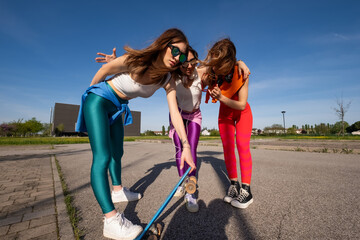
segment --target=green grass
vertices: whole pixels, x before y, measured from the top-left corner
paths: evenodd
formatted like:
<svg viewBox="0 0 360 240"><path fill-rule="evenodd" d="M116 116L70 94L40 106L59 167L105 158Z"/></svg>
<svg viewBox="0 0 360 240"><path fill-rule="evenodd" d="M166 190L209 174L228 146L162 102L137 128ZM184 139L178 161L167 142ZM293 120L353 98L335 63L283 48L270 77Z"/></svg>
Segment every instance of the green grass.
<svg viewBox="0 0 360 240"><path fill-rule="evenodd" d="M261 139L276 138L281 140L282 139L304 140L360 140L360 136L352 135L341 137L343 136L320 136L302 135L280 135L276 136L253 136L250 138L255 139Z"/></svg>
<svg viewBox="0 0 360 240"><path fill-rule="evenodd" d="M0 137L0 145L41 145L68 144L72 144L89 143L89 141L88 137L22 137L24 138L16 137ZM136 141L134 140L138 137L125 137L125 141Z"/></svg>
<svg viewBox="0 0 360 240"><path fill-rule="evenodd" d="M89 143L88 137L0 137L0 145L44 145L67 144L72 144ZM343 136L345 137L337 136L319 136L297 135L281 135L277 136L252 136L251 138L252 140L263 139L275 139L284 140L288 139L301 140L360 140L360 136ZM124 139L125 141L148 140L170 140L169 136L133 136L131 137L125 137ZM220 140L220 136L200 136L200 141Z"/></svg>
<svg viewBox="0 0 360 240"><path fill-rule="evenodd" d="M0 137L0 145L44 145L67 144L72 144L89 143L88 137L21 137ZM128 141L145 140L170 140L169 136L130 136L128 137L124 137L124 141ZM219 136L214 137L210 136L202 136L199 140L220 140Z"/></svg>
<svg viewBox="0 0 360 240"><path fill-rule="evenodd" d="M0 140L0 145L31 145L38 144L36 145L46 144L44 145L51 144L63 144L84 143L88 143L89 141L87 137L25 137L21 138L15 137L1 137Z"/></svg>

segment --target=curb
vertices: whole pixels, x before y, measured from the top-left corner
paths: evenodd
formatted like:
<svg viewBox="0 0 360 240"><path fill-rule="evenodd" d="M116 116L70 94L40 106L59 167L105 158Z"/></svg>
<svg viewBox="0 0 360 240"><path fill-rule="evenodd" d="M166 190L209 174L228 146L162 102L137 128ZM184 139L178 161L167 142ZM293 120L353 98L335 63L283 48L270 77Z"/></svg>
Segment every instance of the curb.
<svg viewBox="0 0 360 240"><path fill-rule="evenodd" d="M51 157L51 162L53 174L55 199L56 206L55 206L57 214L57 219L59 234L59 238L64 240L71 239L75 239L72 227L70 222L65 203L65 200L58 171L56 166L54 154Z"/></svg>

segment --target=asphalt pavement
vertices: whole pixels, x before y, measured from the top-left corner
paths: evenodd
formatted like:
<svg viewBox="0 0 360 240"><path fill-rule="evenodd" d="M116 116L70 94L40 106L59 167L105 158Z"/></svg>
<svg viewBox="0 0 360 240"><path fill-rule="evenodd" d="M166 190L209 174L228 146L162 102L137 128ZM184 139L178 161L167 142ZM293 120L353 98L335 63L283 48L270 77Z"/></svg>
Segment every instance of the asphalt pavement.
<svg viewBox="0 0 360 240"><path fill-rule="evenodd" d="M221 201L229 184L220 143L205 143L198 146L198 193L200 209L199 213L191 213L187 211L182 198L173 198L160 216L157 221L165 225L162 239L226 239L230 240L241 239L360 239L360 234L360 177L360 154L323 153L258 149L251 149L253 160L253 172L251 186L254 202L246 209L237 209ZM105 239L102 235L103 224L101 211L90 186L90 171L92 156L89 144L71 144L67 145L56 145L53 150L45 146L24 148L0 147L0 190L2 202L0 206L0 239L11 239L73 239L64 220L65 209L62 208L61 195L56 187L59 181L53 164L56 158L59 162L70 193L74 199L73 203L79 213L79 227L83 234L83 239ZM164 201L179 179L174 159L174 150L171 143L151 142L125 142L125 151L122 163L122 180L124 186L143 194L143 198L139 201L127 203L119 203L114 206L131 221L144 227Z"/></svg>
<svg viewBox="0 0 360 240"><path fill-rule="evenodd" d="M252 149L253 163L253 174L251 186L255 202L246 209L237 209L221 201L229 184L226 172L221 144L209 146L199 145L198 150L198 193L200 209L199 213L191 213L187 211L182 198L173 198L158 220L165 226L162 239L269 239L360 239L360 188L360 154L339 154ZM174 149L170 143L125 142L122 172L123 185L142 194L144 198L135 202L116 204L116 208L134 223L144 226L152 217L174 187L179 178L174 160ZM92 155L88 145L63 145L55 147L64 149L62 153L55 155L60 163L67 183L75 199L75 204L80 212L81 220L79 226L85 234L84 239L102 239L102 214L91 190L89 175Z"/></svg>

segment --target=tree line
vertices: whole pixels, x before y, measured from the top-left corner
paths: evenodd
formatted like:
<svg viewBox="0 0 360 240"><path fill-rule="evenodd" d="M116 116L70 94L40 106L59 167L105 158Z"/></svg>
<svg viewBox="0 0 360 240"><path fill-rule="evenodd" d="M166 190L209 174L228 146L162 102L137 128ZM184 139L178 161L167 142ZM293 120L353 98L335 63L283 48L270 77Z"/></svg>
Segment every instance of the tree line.
<svg viewBox="0 0 360 240"><path fill-rule="evenodd" d="M307 124L303 125L300 129L297 125L292 125L292 127L285 129L286 134L298 134L323 135L343 135L346 133L352 133L352 132L360 130L360 121L355 122L354 124L350 125L345 121L339 121L334 124L324 123L323 123L311 125ZM284 127L280 124L274 124L270 126L264 128L264 133L284 133Z"/></svg>
<svg viewBox="0 0 360 240"><path fill-rule="evenodd" d="M30 119L25 121L22 119L6 123L2 123L0 126L0 137L18 137L41 136L50 136L51 132L51 125L48 123L42 123L34 117ZM345 121L339 121L334 124L324 123L317 124L313 125L305 124L300 128L295 125L285 130L285 134L297 134L322 135L344 135L343 129L345 129L347 134L349 133L360 130L360 121L355 122L354 124L350 125ZM258 132L261 134L278 134L284 133L284 127L280 124L274 124L264 128L263 132ZM204 128L200 131L208 130L211 136L220 136L218 129L210 129ZM148 130L141 135L153 136L157 135L153 131ZM162 126L162 134L160 135L166 136L165 126ZM167 132L171 129L168 125Z"/></svg>
<svg viewBox="0 0 360 240"><path fill-rule="evenodd" d="M40 136L49 136L51 131L51 125L48 123L42 123L39 121L34 117L30 119L25 121L23 119L19 119L19 120L6 123L2 123L0 126L0 136L5 137L19 137Z"/></svg>

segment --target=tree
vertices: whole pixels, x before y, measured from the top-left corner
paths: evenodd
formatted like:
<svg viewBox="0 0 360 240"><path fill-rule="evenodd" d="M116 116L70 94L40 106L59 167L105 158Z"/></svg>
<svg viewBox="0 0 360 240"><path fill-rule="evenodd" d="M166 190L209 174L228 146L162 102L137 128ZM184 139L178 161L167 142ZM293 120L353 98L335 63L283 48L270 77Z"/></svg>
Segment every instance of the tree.
<svg viewBox="0 0 360 240"><path fill-rule="evenodd" d="M9 136L14 135L15 126L7 123L4 123L0 125L0 136Z"/></svg>
<svg viewBox="0 0 360 240"><path fill-rule="evenodd" d="M17 121L13 121L8 124L11 125L13 130L11 135L16 136L20 135L21 136L25 133L23 125L23 119L18 119Z"/></svg>
<svg viewBox="0 0 360 240"><path fill-rule="evenodd" d="M337 99L337 107L334 107L333 109L341 122L341 128L339 134L339 136L341 132L343 137L344 136L345 130L344 119L345 115L349 108L351 103L351 101L347 102L349 103L344 103L343 97L339 98L341 99Z"/></svg>
<svg viewBox="0 0 360 240"><path fill-rule="evenodd" d="M154 132L150 130L146 130L144 133L145 136L156 136L155 132Z"/></svg>
<svg viewBox="0 0 360 240"><path fill-rule="evenodd" d="M295 135L296 134L296 130L297 130L296 126L293 125L290 129L289 127L286 132L288 133L286 134Z"/></svg>
<svg viewBox="0 0 360 240"><path fill-rule="evenodd" d="M43 126L42 135L45 136L51 136L51 129L52 125L49 123L43 123L42 126Z"/></svg>
<svg viewBox="0 0 360 240"><path fill-rule="evenodd" d="M162 136L165 136L165 126L163 124L162 129Z"/></svg>
<svg viewBox="0 0 360 240"><path fill-rule="evenodd" d="M24 136L25 135L34 135L39 132L43 130L43 126L41 122L36 120L36 118L34 117L31 119L26 121L23 125Z"/></svg>
<svg viewBox="0 0 360 240"><path fill-rule="evenodd" d="M210 136L220 136L219 130L215 129L210 129L212 130L207 130L210 132Z"/></svg>
<svg viewBox="0 0 360 240"><path fill-rule="evenodd" d="M331 131L330 130L328 127L329 124L321 123L319 125L315 125L315 130L317 134L322 135L329 135L327 134Z"/></svg>
<svg viewBox="0 0 360 240"><path fill-rule="evenodd" d="M337 122L332 126L331 131L330 129L331 134L335 134L340 135L342 132L343 125L346 129L349 125L346 121L343 122L339 121Z"/></svg>
<svg viewBox="0 0 360 240"><path fill-rule="evenodd" d="M346 128L346 131L349 133L360 130L360 121L358 121L356 122L350 126Z"/></svg>

